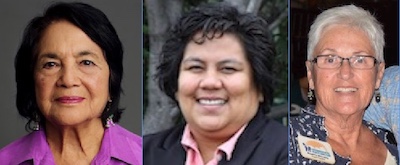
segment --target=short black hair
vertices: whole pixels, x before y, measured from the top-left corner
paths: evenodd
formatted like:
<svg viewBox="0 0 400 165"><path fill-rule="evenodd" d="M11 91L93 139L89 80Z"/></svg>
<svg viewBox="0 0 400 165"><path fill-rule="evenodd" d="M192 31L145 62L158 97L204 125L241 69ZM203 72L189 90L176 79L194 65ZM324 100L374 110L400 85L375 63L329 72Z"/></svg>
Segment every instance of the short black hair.
<svg viewBox="0 0 400 165"><path fill-rule="evenodd" d="M119 108L120 96L122 92L121 84L123 73L123 67L122 63L123 57L123 49L122 44L114 28L104 13L98 9L87 4L76 2L69 3L63 2L53 4L47 8L42 16L38 16L32 19L25 29L23 36L22 41L15 58L15 62L17 90L16 105L20 115L28 119L26 126L26 130L32 130L31 121L38 121L37 116L42 119L44 118L39 109L36 100L34 83L34 69L37 59L37 49L43 34L46 29L52 22L59 21L68 21L79 28L94 42L102 49L105 58L109 66L110 72L109 85L110 94L112 101L109 106L109 111L104 110L101 117L104 126L108 117L113 114L113 121L118 122L121 116L123 109ZM44 121L40 119L40 124L44 125Z"/></svg>
<svg viewBox="0 0 400 165"><path fill-rule="evenodd" d="M268 30L268 23L260 17L250 13L241 13L234 7L226 3L216 3L212 4L205 4L198 7L185 14L169 32L170 35L163 46L160 58L160 62L155 75L156 80L158 80L158 85L161 90L178 105L175 95L178 89L179 67L182 61L184 51L190 40L200 44L206 39L211 39L220 37L225 33L233 34L239 39L245 52L246 58L250 64L253 76L253 80L257 90L263 94L264 100L260 105L260 109L267 113L272 102L274 78L272 68L274 59L276 52L270 37ZM199 32L202 33L203 38L199 40L192 37Z"/></svg>

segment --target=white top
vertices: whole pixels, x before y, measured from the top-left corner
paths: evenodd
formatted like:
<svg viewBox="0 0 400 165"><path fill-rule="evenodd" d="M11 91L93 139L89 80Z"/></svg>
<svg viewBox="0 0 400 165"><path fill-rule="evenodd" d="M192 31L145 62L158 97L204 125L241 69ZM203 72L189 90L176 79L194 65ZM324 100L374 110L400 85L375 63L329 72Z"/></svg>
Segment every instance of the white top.
<svg viewBox="0 0 400 165"><path fill-rule="evenodd" d="M397 165L395 157L388 151L390 150L387 150L387 156L385 162L385 164L383 165Z"/></svg>

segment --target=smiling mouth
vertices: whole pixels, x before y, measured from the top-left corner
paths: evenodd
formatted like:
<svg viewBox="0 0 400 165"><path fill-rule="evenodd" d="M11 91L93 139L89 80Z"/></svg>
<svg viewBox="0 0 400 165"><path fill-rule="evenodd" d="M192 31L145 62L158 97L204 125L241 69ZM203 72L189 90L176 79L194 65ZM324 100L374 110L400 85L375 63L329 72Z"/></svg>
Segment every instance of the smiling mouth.
<svg viewBox="0 0 400 165"><path fill-rule="evenodd" d="M356 88L335 88L335 92L355 92L359 89Z"/></svg>
<svg viewBox="0 0 400 165"><path fill-rule="evenodd" d="M222 105L226 103L228 101L221 99L198 99L197 102L203 105Z"/></svg>
<svg viewBox="0 0 400 165"><path fill-rule="evenodd" d="M65 103L69 104L70 103L78 103L83 101L84 99L83 97L71 96L72 97L66 96L68 97L60 97L56 99L56 101L61 103Z"/></svg>

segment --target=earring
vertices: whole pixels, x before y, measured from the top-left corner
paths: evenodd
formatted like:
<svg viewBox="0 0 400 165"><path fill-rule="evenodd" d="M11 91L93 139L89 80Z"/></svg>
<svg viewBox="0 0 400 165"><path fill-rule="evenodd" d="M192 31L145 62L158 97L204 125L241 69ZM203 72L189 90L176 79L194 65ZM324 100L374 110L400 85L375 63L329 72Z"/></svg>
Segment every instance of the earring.
<svg viewBox="0 0 400 165"><path fill-rule="evenodd" d="M105 127L108 128L111 126L114 126L115 125L113 121L113 115L110 115L107 119Z"/></svg>
<svg viewBox="0 0 400 165"><path fill-rule="evenodd" d="M36 113L35 118L33 121L33 125L32 129L35 131L37 131L41 128L40 127L39 123L40 121L39 117Z"/></svg>
<svg viewBox="0 0 400 165"><path fill-rule="evenodd" d="M314 104L315 101L314 90L313 91L310 87L309 90L307 94L308 100L310 104Z"/></svg>
<svg viewBox="0 0 400 165"><path fill-rule="evenodd" d="M106 119L106 123L105 127L108 128L111 126L115 125L113 121L113 114L112 114ZM106 111L109 111L112 101L111 98L109 101L108 99L107 107Z"/></svg>
<svg viewBox="0 0 400 165"><path fill-rule="evenodd" d="M376 89L375 92L375 100L378 104L379 103L381 99L381 95L379 89Z"/></svg>

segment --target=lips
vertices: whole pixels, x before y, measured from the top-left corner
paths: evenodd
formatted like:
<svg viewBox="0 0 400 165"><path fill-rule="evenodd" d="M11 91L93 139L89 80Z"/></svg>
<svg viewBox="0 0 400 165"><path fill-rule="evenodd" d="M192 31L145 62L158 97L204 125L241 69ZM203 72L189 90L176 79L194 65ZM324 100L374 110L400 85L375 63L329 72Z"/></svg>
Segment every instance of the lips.
<svg viewBox="0 0 400 165"><path fill-rule="evenodd" d="M358 90L357 88L347 87L341 87L333 89L336 91L334 92L354 92Z"/></svg>
<svg viewBox="0 0 400 165"><path fill-rule="evenodd" d="M58 97L56 100L57 102L70 104L71 103L78 103L82 102L85 98L77 96L65 96L61 97Z"/></svg>
<svg viewBox="0 0 400 165"><path fill-rule="evenodd" d="M207 106L217 106L226 104L228 100L222 97L216 96L199 96L201 97L197 97L196 100L199 104Z"/></svg>
<svg viewBox="0 0 400 165"><path fill-rule="evenodd" d="M197 101L201 104L206 105L222 105L226 103L226 100L220 99L200 99Z"/></svg>

